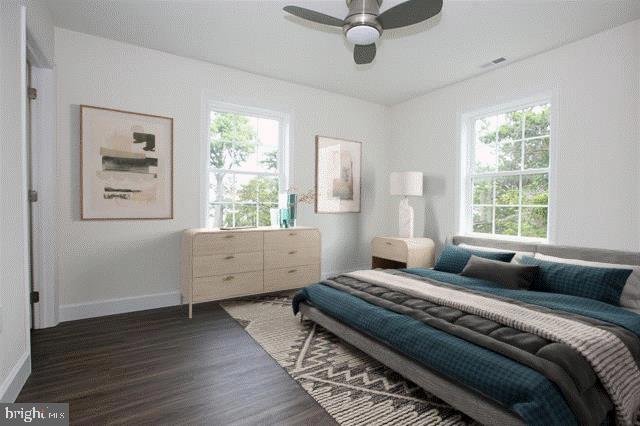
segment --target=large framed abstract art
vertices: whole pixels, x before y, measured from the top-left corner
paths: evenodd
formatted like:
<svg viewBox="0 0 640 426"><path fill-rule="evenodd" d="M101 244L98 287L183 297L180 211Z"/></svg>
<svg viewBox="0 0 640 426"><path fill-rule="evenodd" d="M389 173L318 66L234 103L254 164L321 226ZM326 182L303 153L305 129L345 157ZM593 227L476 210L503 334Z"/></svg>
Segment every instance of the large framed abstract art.
<svg viewBox="0 0 640 426"><path fill-rule="evenodd" d="M173 118L81 105L81 126L81 219L89 220L173 219Z"/></svg>
<svg viewBox="0 0 640 426"><path fill-rule="evenodd" d="M361 206L361 143L353 141L321 136L316 136L316 213L339 213L360 212Z"/></svg>

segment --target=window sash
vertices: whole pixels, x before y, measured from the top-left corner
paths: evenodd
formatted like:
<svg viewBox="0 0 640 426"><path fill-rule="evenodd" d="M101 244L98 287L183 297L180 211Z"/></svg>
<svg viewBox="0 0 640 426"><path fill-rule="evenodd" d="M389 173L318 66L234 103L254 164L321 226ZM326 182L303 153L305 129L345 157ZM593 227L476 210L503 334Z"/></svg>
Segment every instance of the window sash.
<svg viewBox="0 0 640 426"><path fill-rule="evenodd" d="M236 206L249 207L255 208L256 222L251 225L253 226L268 226L265 224L260 224L260 216L261 210L266 208L268 212L272 208L277 208L278 204L270 202L241 202L237 203L229 202L209 202L209 208L218 206L231 208L232 214L232 221L231 226L237 226L237 215L238 211ZM221 225L224 226L224 216L221 220Z"/></svg>
<svg viewBox="0 0 640 426"><path fill-rule="evenodd" d="M486 112L481 115L469 117L467 122L469 131L467 141L467 163L465 183L465 194L464 199L467 206L464 210L465 218L463 222L466 234L470 234L532 240L548 240L550 229L551 170L550 157L548 168L525 169L525 143L532 140L549 139L549 156L551 157L551 132L533 136L525 137L526 128L524 114L520 123L520 139L498 139L499 126L496 130L494 145L496 149L496 158L498 154L498 148L501 142L508 143L521 143L520 162L520 168L515 170L503 171L476 172L475 151L477 141L476 126L477 121L500 115L523 110L532 107L547 105L551 108L551 101L547 99L507 108L497 109L492 112ZM518 203L509 205L503 204L477 204L473 203L474 190L473 183L474 179L481 179L500 178L502 177L518 177ZM522 204L523 190L522 183L523 177L537 174L546 174L548 178L547 194L548 198L547 204ZM547 208L545 238L522 236L522 208ZM496 208L517 208L518 226L518 235L496 234ZM492 208L492 229L490 233L475 232L473 228L474 222L473 210L477 207ZM496 201L496 185L492 184L492 201Z"/></svg>
<svg viewBox="0 0 640 426"><path fill-rule="evenodd" d="M469 174L469 178L483 178L498 177L521 176L539 174L547 174L550 172L550 168L541 168L539 169L532 169L509 171L483 172L477 173L473 173Z"/></svg>
<svg viewBox="0 0 640 426"><path fill-rule="evenodd" d="M256 136L251 140L243 143L257 149L265 149L277 152L277 169L273 171L249 170L237 170L211 167L208 160L206 160L206 174L207 188L205 192L207 199L205 217L206 225L211 224L213 209L217 206L222 206L233 210L232 223L236 226L236 219L237 207L255 207L256 222L252 225L266 225L260 222L260 213L262 209L278 208L278 200L265 200L237 201L233 196L231 200L219 201L212 200L210 196L210 188L212 176L217 173L222 173L234 179L238 176L248 176L278 179L278 193L287 185L287 174L285 169L289 166L286 158L288 119L285 114L273 113L245 107L210 102L207 109L206 130L206 146L207 158L209 157L211 150L210 145L212 141L233 145L237 145L241 142L234 138L227 139L218 137L210 133L209 129L215 114L227 113L252 118L272 120L278 122L278 134L277 145L260 143ZM220 223L213 223L214 226L224 225L224 216L218 219Z"/></svg>
<svg viewBox="0 0 640 426"><path fill-rule="evenodd" d="M210 174L221 173L237 175L252 175L267 177L280 177L279 171L275 172L250 171L245 171L230 169L208 168Z"/></svg>
<svg viewBox="0 0 640 426"><path fill-rule="evenodd" d="M234 227L236 222L236 206L270 206L278 207L278 200L272 201L266 201L258 199L249 201L237 201L234 197L229 201L222 200L222 201L208 200L208 216L210 217L210 210L212 206L230 206L234 212L232 221ZM280 174L271 172L267 173L258 173L248 172L230 171L226 169L210 169L211 173L215 173L217 171L223 172L227 175L239 175L259 177L267 177L278 178L278 186L280 187ZM256 213L256 220L259 221L259 207ZM254 224L258 227L259 223ZM221 223L223 223L222 218L221 219Z"/></svg>

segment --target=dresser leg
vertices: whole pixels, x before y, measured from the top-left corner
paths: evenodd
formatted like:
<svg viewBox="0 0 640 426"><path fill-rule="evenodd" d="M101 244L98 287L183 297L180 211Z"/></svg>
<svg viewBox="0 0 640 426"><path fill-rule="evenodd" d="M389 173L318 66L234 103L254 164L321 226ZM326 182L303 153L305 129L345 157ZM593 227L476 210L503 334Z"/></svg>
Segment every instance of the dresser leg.
<svg viewBox="0 0 640 426"><path fill-rule="evenodd" d="M189 303L189 310L188 315L189 319L192 319L192 303Z"/></svg>

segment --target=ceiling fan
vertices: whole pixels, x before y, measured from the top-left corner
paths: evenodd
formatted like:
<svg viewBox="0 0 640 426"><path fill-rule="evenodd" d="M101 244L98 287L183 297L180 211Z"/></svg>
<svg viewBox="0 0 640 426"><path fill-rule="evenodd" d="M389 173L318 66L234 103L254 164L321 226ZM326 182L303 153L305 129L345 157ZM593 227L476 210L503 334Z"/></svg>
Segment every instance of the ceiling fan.
<svg viewBox="0 0 640 426"><path fill-rule="evenodd" d="M346 0L349 11L344 19L337 18L315 11L297 6L287 6L282 9L293 15L309 21L331 26L342 27L347 40L354 44L354 59L357 64L368 64L374 60L376 53L376 47L375 43L381 36L384 30L394 29L412 25L426 20L441 12L443 0L409 0L399 4L381 13L379 11L382 0Z"/></svg>

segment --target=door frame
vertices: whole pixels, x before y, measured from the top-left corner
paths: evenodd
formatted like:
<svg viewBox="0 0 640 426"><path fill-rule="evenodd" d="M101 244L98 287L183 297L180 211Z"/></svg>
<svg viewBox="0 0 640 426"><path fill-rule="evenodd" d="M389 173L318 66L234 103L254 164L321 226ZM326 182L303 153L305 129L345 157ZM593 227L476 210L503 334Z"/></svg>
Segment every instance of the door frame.
<svg viewBox="0 0 640 426"><path fill-rule="evenodd" d="M31 263L34 291L39 291L39 302L31 305L33 313L33 328L44 328L58 325L58 307L59 303L57 257L57 172L56 103L56 82L54 69L50 68L33 42L27 38L27 58L31 66L31 87L37 88L37 99L26 101L32 103L26 108L27 113L31 112L30 123L31 166L31 188L38 192L38 200L32 204L31 243L32 256Z"/></svg>

